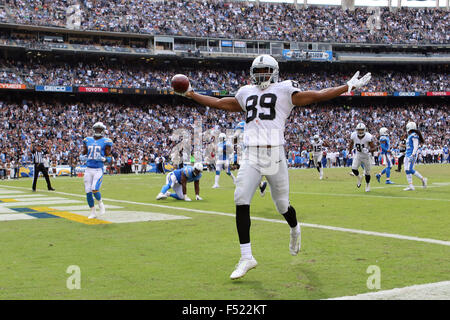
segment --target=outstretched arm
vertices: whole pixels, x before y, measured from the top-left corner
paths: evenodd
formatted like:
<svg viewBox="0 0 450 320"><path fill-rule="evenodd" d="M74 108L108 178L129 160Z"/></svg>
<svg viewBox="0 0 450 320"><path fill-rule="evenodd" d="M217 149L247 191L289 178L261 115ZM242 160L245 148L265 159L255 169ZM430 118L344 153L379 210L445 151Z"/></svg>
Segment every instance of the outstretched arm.
<svg viewBox="0 0 450 320"><path fill-rule="evenodd" d="M236 98L232 97L218 98L195 93L192 89L184 94L185 97L190 98L199 103L203 105L222 110L232 112L239 112L243 111Z"/></svg>
<svg viewBox="0 0 450 320"><path fill-rule="evenodd" d="M297 92L293 94L292 99L292 103L296 106L303 106L314 103L329 100L335 98L348 91L348 85L344 85L337 87L329 88L318 91L309 91Z"/></svg>
<svg viewBox="0 0 450 320"><path fill-rule="evenodd" d="M368 73L364 76L358 80L359 75L359 71L354 74L354 75L347 83L346 85L330 88L325 89L317 91L311 91L297 92L292 95L292 103L296 106L304 106L309 104L318 102L325 101L335 98L346 92L349 92L354 89L358 89L367 84L370 80L372 74Z"/></svg>

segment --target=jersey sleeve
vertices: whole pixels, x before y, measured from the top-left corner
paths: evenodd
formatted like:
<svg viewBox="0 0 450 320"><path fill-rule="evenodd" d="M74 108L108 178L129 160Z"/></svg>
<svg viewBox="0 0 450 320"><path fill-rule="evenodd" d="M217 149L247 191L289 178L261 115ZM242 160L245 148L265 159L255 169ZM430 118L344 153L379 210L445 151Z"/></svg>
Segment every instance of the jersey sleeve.
<svg viewBox="0 0 450 320"><path fill-rule="evenodd" d="M291 80L287 80L282 82L284 92L288 98L287 99L292 109L295 105L292 102L292 95L297 92L301 92L299 83L297 81Z"/></svg>
<svg viewBox="0 0 450 320"><path fill-rule="evenodd" d="M88 141L89 141L87 137L83 139L83 144L87 146L88 145Z"/></svg>
<svg viewBox="0 0 450 320"><path fill-rule="evenodd" d="M247 94L248 88L250 86L244 86L240 88L236 94L235 97L237 100L243 111L248 111L246 110L245 99Z"/></svg>
<svg viewBox="0 0 450 320"><path fill-rule="evenodd" d="M111 139L107 138L106 138L104 142L105 146L111 146L112 148L113 143Z"/></svg>

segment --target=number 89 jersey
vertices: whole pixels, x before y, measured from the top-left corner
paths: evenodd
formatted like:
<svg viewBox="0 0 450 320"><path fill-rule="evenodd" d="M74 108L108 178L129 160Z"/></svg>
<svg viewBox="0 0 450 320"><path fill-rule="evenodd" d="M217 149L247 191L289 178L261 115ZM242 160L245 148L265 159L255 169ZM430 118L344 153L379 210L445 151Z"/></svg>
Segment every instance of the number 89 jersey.
<svg viewBox="0 0 450 320"><path fill-rule="evenodd" d="M298 82L287 80L286 81L274 83L264 90L255 85L249 85L241 87L235 96L241 107L247 113L246 117L244 131L244 145L249 146L275 146L284 145L285 142L284 135L285 122L294 106L292 102L292 94L300 91Z"/></svg>
<svg viewBox="0 0 450 320"><path fill-rule="evenodd" d="M87 148L87 159L86 164L88 168L103 168L103 162L100 158L105 157L105 146L112 146L112 140L108 138L104 137L96 140L92 137L86 137L83 141Z"/></svg>

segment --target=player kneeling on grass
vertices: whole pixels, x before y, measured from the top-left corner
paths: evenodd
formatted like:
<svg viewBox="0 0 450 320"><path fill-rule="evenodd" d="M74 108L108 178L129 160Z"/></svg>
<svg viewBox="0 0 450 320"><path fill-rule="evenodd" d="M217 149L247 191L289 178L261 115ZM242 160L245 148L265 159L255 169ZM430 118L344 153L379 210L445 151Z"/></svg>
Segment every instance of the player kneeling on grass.
<svg viewBox="0 0 450 320"><path fill-rule="evenodd" d="M83 149L82 154L87 156L86 165L87 167L84 174L84 178L85 190L88 204L91 209L91 213L88 218L91 219L96 218L97 216L94 204L94 196L99 204L100 215L105 214L105 208L101 196L100 189L103 179L104 161L111 162L111 154L112 140L103 136L106 127L100 122L96 122L93 127L94 133L93 137L86 137L83 141Z"/></svg>
<svg viewBox="0 0 450 320"><path fill-rule="evenodd" d="M278 82L279 68L278 62L272 57L268 55L261 55L255 58L250 69L250 76L252 84L241 87L234 97L218 98L195 93L189 85L186 91L179 94L192 99L200 104L230 112L240 112L244 114L245 120L244 140L245 150L236 179L236 187L234 195L234 199L236 206L236 224L241 252L241 258L230 276L231 280L245 276L247 272L257 266L257 262L253 256L250 240L250 204L254 194L261 182L261 178L265 176L270 186L271 195L277 211L284 217L290 228L289 252L293 255L297 255L301 246L301 232L296 213L289 200L289 179L287 163L284 147L284 131L287 119L295 106L304 106L322 101L330 100L354 89L358 89L367 84L372 75L368 74L359 79L359 71L344 85L317 91L302 91L300 83L289 80Z"/></svg>
<svg viewBox="0 0 450 320"><path fill-rule="evenodd" d="M413 175L421 179L423 188L427 188L427 178L423 177L418 171L414 170L415 163L418 155L419 144L424 142L424 139L421 133L417 130L417 126L415 122L409 122L406 127L406 129L408 136L406 146L406 151L404 163L405 171L407 179L409 186L403 190L406 191L410 191L415 190L412 181L413 180L412 175Z"/></svg>
<svg viewBox="0 0 450 320"><path fill-rule="evenodd" d="M166 181L166 185L163 186L160 193L157 195L156 200L166 199L168 197L172 197L178 200L191 201L191 199L187 196L186 191L186 184L194 181L195 192L196 196L196 200L203 200L199 195L199 181L202 175L203 168L203 164L199 162L194 164L194 167L189 166L181 168L167 174ZM172 188L176 193L172 193L168 190Z"/></svg>
<svg viewBox="0 0 450 320"><path fill-rule="evenodd" d="M390 180L390 176L392 165L392 159L390 147L390 140L388 134L388 129L384 127L380 129L380 138L381 154L383 161L383 163L386 167L381 172L376 175L377 180L380 184L381 175L386 174L386 184L395 184Z"/></svg>
<svg viewBox="0 0 450 320"><path fill-rule="evenodd" d="M357 187L360 188L361 187L362 177L359 173L358 169L360 166L364 169L364 173L366 184L365 192L370 192L370 179L371 181L370 171L372 163L370 153L376 151L376 147L373 142L373 137L370 133L366 132L366 127L363 123L359 123L356 128L356 131L351 134L349 148L349 152L352 153L354 148L356 149L356 153L352 165L352 171L353 175L357 177Z"/></svg>

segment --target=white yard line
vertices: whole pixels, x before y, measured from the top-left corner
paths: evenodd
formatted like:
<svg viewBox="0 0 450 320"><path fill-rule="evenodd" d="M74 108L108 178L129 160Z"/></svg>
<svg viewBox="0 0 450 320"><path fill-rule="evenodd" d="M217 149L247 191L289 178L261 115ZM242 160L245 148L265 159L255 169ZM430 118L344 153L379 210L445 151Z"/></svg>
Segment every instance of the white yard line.
<svg viewBox="0 0 450 320"><path fill-rule="evenodd" d="M371 189L384 189L396 187L399 188L404 188L408 186L408 185L399 184L396 184L392 185L376 187L371 187ZM427 188L432 188L445 187L450 186L450 183L448 182L445 182L441 183L432 183L432 185L428 185ZM417 188L422 188L422 186L417 186Z"/></svg>
<svg viewBox="0 0 450 320"><path fill-rule="evenodd" d="M439 240L427 238L423 238L396 234L377 232L354 229L314 224L304 223L300 223L301 226L320 229L352 233L373 236L413 241L435 244L447 246L450 246L450 241ZM138 205L156 207L184 211L217 215L235 217L236 214L213 211L195 209L180 207L149 203L136 202L132 201L103 198L103 200L108 201L124 203ZM259 217L252 217L252 220L264 221L274 223L279 223L286 224L285 220L263 218ZM85 198L84 195L53 191L52 193L56 193L66 195ZM18 188L22 189L24 187L15 187L11 186L11 188Z"/></svg>
<svg viewBox="0 0 450 320"><path fill-rule="evenodd" d="M329 300L450 300L450 281L445 281L441 282L419 285L415 285L406 287L367 293L353 296L347 296L328 299Z"/></svg>
<svg viewBox="0 0 450 320"><path fill-rule="evenodd" d="M357 193L353 194L331 193L325 193L303 192L295 192L291 191L290 194L316 195L321 196L326 196L345 197L349 197L380 198L390 199L403 200L418 200L433 201L437 201L450 202L450 199L439 199L432 198L410 197L402 197L390 196L374 195L368 194L363 192L362 194ZM408 195L414 193L414 191L409 191Z"/></svg>

